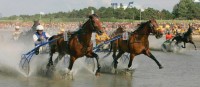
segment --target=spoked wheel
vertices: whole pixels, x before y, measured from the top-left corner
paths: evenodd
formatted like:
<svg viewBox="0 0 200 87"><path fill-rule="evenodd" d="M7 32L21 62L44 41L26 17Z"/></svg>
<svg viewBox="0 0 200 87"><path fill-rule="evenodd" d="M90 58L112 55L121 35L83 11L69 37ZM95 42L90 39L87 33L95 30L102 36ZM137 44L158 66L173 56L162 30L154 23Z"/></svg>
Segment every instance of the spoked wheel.
<svg viewBox="0 0 200 87"><path fill-rule="evenodd" d="M41 46L39 49L39 54L44 53L45 47Z"/></svg>
<svg viewBox="0 0 200 87"><path fill-rule="evenodd" d="M179 45L174 45L173 48L173 52L175 53L179 53L181 51L182 47Z"/></svg>
<svg viewBox="0 0 200 87"><path fill-rule="evenodd" d="M166 44L163 44L162 43L161 48L163 52L167 52L167 48Z"/></svg>
<svg viewBox="0 0 200 87"><path fill-rule="evenodd" d="M44 45L46 46L41 46L39 49L39 53L42 54L49 53L49 49L48 46Z"/></svg>
<svg viewBox="0 0 200 87"><path fill-rule="evenodd" d="M25 58L23 58L20 60L20 64L19 65L21 70L27 75L29 74L30 68L29 60L28 59L24 57Z"/></svg>

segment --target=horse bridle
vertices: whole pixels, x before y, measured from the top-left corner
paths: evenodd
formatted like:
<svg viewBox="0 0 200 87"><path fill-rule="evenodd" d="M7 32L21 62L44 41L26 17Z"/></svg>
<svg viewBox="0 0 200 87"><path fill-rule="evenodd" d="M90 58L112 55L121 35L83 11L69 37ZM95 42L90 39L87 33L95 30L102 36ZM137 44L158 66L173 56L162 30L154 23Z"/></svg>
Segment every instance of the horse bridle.
<svg viewBox="0 0 200 87"><path fill-rule="evenodd" d="M151 30L152 33L154 34L158 34L160 32L156 32L155 27L149 20L149 26Z"/></svg>
<svg viewBox="0 0 200 87"><path fill-rule="evenodd" d="M96 31L96 29L94 25L94 21L93 23L92 19L88 19L90 20L90 24L92 28L92 31Z"/></svg>
<svg viewBox="0 0 200 87"><path fill-rule="evenodd" d="M92 32L98 32L98 31L95 25L94 26L94 22L91 18L90 20L89 18L92 29Z"/></svg>

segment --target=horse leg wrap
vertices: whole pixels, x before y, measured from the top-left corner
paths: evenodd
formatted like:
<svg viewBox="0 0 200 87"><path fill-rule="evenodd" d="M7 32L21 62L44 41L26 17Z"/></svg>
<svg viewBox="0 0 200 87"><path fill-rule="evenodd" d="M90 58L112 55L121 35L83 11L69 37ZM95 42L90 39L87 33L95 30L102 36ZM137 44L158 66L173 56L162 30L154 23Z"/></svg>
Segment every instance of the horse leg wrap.
<svg viewBox="0 0 200 87"><path fill-rule="evenodd" d="M47 69L51 68L49 67L53 65L53 61L49 61L49 62L46 67Z"/></svg>
<svg viewBox="0 0 200 87"><path fill-rule="evenodd" d="M161 65L160 64L159 69L162 69L164 67Z"/></svg>
<svg viewBox="0 0 200 87"><path fill-rule="evenodd" d="M129 62L128 67L129 68L132 66Z"/></svg>
<svg viewBox="0 0 200 87"><path fill-rule="evenodd" d="M100 72L101 66L98 66L97 68L97 72Z"/></svg>
<svg viewBox="0 0 200 87"><path fill-rule="evenodd" d="M114 67L116 70L118 62L115 58L114 63Z"/></svg>
<svg viewBox="0 0 200 87"><path fill-rule="evenodd" d="M49 61L49 65L53 65L53 61Z"/></svg>

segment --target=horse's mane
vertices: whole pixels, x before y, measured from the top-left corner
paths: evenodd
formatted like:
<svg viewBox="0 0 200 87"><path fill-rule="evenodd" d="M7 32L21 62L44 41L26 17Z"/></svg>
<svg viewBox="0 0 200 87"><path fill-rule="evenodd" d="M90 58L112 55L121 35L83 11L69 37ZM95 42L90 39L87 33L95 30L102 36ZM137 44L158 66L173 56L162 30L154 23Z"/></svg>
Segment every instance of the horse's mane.
<svg viewBox="0 0 200 87"><path fill-rule="evenodd" d="M192 33L193 28L191 27L190 26L187 32L189 33Z"/></svg>
<svg viewBox="0 0 200 87"><path fill-rule="evenodd" d="M98 15L94 14L93 14L88 17L89 19L82 25L81 29L84 27L82 26L86 26L85 25L88 21L89 20L93 18L94 17L99 18ZM79 30L80 30L80 29L79 28Z"/></svg>
<svg viewBox="0 0 200 87"><path fill-rule="evenodd" d="M88 20L81 26L82 27L77 30L77 32L76 30L74 34L79 34L83 32L84 32L83 28L87 23L88 21L94 17L99 18L98 15L94 14L93 14L91 15L90 15Z"/></svg>
<svg viewBox="0 0 200 87"><path fill-rule="evenodd" d="M91 18L93 16L97 18L99 18L99 16L95 14L93 14L88 17Z"/></svg>
<svg viewBox="0 0 200 87"><path fill-rule="evenodd" d="M188 30L185 32L185 35L191 35L192 33L193 27L189 26Z"/></svg>
<svg viewBox="0 0 200 87"><path fill-rule="evenodd" d="M148 23L150 22L148 21L146 22L142 22L139 26L134 32L140 30L141 28L142 30L144 26Z"/></svg>

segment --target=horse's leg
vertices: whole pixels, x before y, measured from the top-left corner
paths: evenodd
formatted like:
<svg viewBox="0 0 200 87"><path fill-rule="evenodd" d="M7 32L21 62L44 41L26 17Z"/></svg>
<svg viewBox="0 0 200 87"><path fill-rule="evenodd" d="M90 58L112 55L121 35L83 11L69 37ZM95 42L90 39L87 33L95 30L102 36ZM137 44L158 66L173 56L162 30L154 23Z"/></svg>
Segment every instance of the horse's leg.
<svg viewBox="0 0 200 87"><path fill-rule="evenodd" d="M119 51L119 52L115 58L114 59L114 67L116 70L118 62L117 60L122 56L122 54L126 53L124 51L120 50Z"/></svg>
<svg viewBox="0 0 200 87"><path fill-rule="evenodd" d="M195 49L196 50L197 50L196 47L195 43L191 40L189 42L194 45Z"/></svg>
<svg viewBox="0 0 200 87"><path fill-rule="evenodd" d="M149 57L154 60L159 67L159 69L162 69L163 67L159 62L152 54L149 50L145 50L147 51L145 53L143 53Z"/></svg>
<svg viewBox="0 0 200 87"><path fill-rule="evenodd" d="M97 62L97 69L95 74L96 76L99 75L101 66L100 67L99 60L99 56L95 53L93 52L92 54L93 58L94 56Z"/></svg>
<svg viewBox="0 0 200 87"><path fill-rule="evenodd" d="M185 48L186 48L186 42L182 42L185 44L180 47Z"/></svg>
<svg viewBox="0 0 200 87"><path fill-rule="evenodd" d="M54 68L51 66L53 66L53 62L52 59L53 55L55 52L55 50L51 48L50 52L50 56L48 64L47 63L46 68L47 70L46 75L51 76L52 76Z"/></svg>
<svg viewBox="0 0 200 87"><path fill-rule="evenodd" d="M70 62L68 68L70 70L71 70L76 59L76 57L70 55Z"/></svg>
<svg viewBox="0 0 200 87"><path fill-rule="evenodd" d="M50 55L49 53L50 56L49 61L46 67L48 70L50 66L54 64L53 63L52 59L53 55L55 52L55 50L50 50Z"/></svg>
<svg viewBox="0 0 200 87"><path fill-rule="evenodd" d="M112 54L113 59L116 58L117 46L117 44L115 43L113 43L113 48L112 46L113 50L113 56Z"/></svg>
<svg viewBox="0 0 200 87"><path fill-rule="evenodd" d="M175 44L175 45L179 47L178 44L181 43L177 41Z"/></svg>
<svg viewBox="0 0 200 87"><path fill-rule="evenodd" d="M65 54L63 53L59 53L58 57L54 60L54 66L56 66L59 61L63 58Z"/></svg>
<svg viewBox="0 0 200 87"><path fill-rule="evenodd" d="M128 70L132 65L132 62L135 56L133 53L130 53L130 58L128 66Z"/></svg>

